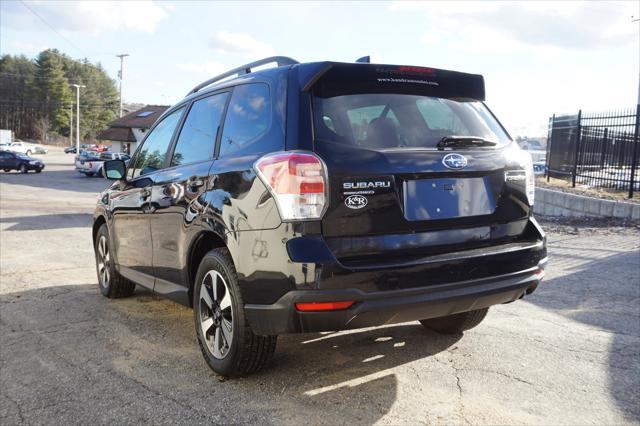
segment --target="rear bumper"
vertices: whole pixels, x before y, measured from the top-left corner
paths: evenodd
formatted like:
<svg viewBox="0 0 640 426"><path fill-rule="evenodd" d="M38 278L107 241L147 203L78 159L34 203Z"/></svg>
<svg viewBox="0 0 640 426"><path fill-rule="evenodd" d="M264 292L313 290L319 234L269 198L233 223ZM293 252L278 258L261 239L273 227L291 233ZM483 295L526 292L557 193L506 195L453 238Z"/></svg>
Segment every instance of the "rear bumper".
<svg viewBox="0 0 640 426"><path fill-rule="evenodd" d="M337 290L304 290L288 292L272 305L245 305L245 312L254 333L262 335L271 335L291 333L329 331L360 328L440 317L456 313L485 308L490 306L514 301L534 291L542 278L547 259L543 258L535 268L503 276L417 288L370 293L355 289ZM346 310L315 312L301 312L296 310L295 304L303 302L327 302L329 301L355 301L353 305Z"/></svg>

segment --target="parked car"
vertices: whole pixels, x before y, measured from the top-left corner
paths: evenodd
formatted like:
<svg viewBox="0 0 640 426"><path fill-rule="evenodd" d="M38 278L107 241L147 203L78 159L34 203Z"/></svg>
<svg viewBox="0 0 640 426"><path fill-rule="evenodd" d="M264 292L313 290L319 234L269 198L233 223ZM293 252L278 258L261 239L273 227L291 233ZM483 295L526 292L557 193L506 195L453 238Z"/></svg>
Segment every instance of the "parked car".
<svg viewBox="0 0 640 426"><path fill-rule="evenodd" d="M10 172L12 170L16 170L22 173L26 173L31 170L33 170L39 173L46 167L42 161L31 158L24 154L8 151L0 151L0 168L6 172Z"/></svg>
<svg viewBox="0 0 640 426"><path fill-rule="evenodd" d="M535 291L542 278L547 257L545 235L533 216L534 180L531 159L516 145L483 102L485 95L483 76L414 66L327 62L301 63L279 56L245 65L197 85L185 98L167 110L148 132L127 167L121 159L104 162L105 175L115 181L99 197L92 228L100 293L109 298L131 296L137 284L192 308L197 339L208 366L223 376L241 376L261 369L272 357L279 334L343 330L418 320L428 329L457 335L481 323L492 305L513 302ZM252 72L254 68L274 62L277 66Z"/></svg>
<svg viewBox="0 0 640 426"><path fill-rule="evenodd" d="M64 149L64 153L76 153L77 151L75 144ZM80 147L81 151L87 149L87 145L85 144L81 144Z"/></svg>
<svg viewBox="0 0 640 426"><path fill-rule="evenodd" d="M22 142L18 141L20 142L12 142L5 145L1 148L4 150L18 153L25 154L29 156L33 153L35 148L30 145L27 145Z"/></svg>
<svg viewBox="0 0 640 426"><path fill-rule="evenodd" d="M127 165L130 158L129 154L121 153L111 153L107 152L97 153L90 151L92 155L80 156L76 159L76 170L79 172L84 174L89 177L96 175L101 176L103 175L102 171L103 165L106 160L111 160L118 159L123 160Z"/></svg>
<svg viewBox="0 0 640 426"><path fill-rule="evenodd" d="M35 154L46 154L48 153L48 149L43 147L37 146L35 146Z"/></svg>

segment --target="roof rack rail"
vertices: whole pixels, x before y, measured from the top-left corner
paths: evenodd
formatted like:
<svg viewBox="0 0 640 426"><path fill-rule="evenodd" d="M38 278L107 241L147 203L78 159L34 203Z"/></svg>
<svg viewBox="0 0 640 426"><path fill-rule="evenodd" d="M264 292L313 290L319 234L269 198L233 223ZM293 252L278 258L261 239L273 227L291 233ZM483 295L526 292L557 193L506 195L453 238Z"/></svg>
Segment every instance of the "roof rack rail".
<svg viewBox="0 0 640 426"><path fill-rule="evenodd" d="M299 62L291 58L283 56L273 56L243 65L207 80L193 88L187 95L187 96L197 92L205 87L228 77L235 75L240 76L245 74L252 73L251 69L265 64L276 63L278 67L281 66L298 64Z"/></svg>

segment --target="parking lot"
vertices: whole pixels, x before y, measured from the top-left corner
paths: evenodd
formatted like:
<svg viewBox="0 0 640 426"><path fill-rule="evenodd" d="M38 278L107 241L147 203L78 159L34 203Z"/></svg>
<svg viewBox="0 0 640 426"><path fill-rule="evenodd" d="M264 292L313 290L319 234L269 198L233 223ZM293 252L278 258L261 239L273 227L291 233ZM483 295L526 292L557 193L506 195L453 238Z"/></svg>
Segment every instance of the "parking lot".
<svg viewBox="0 0 640 426"><path fill-rule="evenodd" d="M536 293L516 303L494 307L481 325L458 338L426 331L418 322L346 332L281 336L272 365L263 372L247 378L223 381L210 371L201 356L196 341L191 311L139 288L130 299L108 300L98 292L91 240L91 216L98 192L108 184L105 179L84 177L73 170L71 156L54 150L42 158L48 164L43 174L0 173L0 421L4 425L20 423L315 423L338 424L366 423L603 424L640 422L640 230L629 228L554 228L548 235L550 259L546 279Z"/></svg>

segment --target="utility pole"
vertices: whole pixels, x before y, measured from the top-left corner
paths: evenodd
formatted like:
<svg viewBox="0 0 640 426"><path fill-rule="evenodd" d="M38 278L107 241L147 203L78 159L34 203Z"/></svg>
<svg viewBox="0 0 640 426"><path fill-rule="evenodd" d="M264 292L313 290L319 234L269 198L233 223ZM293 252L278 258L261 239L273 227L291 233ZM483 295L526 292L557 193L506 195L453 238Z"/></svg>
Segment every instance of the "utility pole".
<svg viewBox="0 0 640 426"><path fill-rule="evenodd" d="M85 85L72 84L70 85L76 88L76 154L80 155L80 88L85 88Z"/></svg>
<svg viewBox="0 0 640 426"><path fill-rule="evenodd" d="M637 105L640 105L640 18L633 16L632 17L632 23L634 22L638 22L639 26L638 40L639 42L639 71L638 90L638 94Z"/></svg>
<svg viewBox="0 0 640 426"><path fill-rule="evenodd" d="M72 146L73 144L73 103L70 103L70 119L69 123L70 127L69 133L69 146Z"/></svg>
<svg viewBox="0 0 640 426"><path fill-rule="evenodd" d="M119 94L120 98L119 103L120 107L119 108L119 117L122 117L122 91L123 69L123 62L125 57L130 56L129 54L124 53L116 55L116 57L120 58L120 70L118 74L119 80Z"/></svg>

